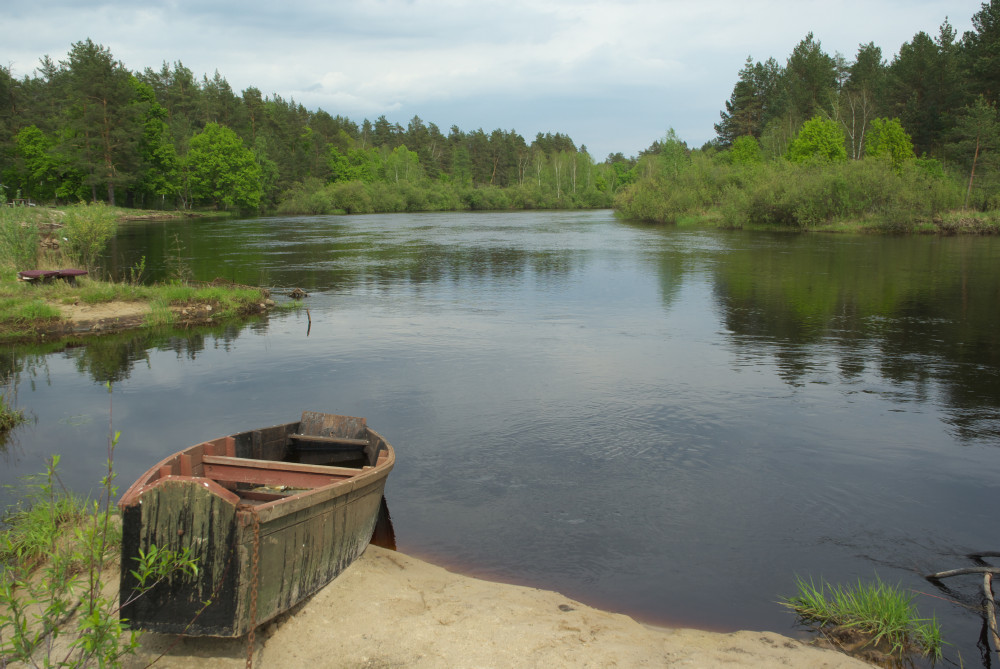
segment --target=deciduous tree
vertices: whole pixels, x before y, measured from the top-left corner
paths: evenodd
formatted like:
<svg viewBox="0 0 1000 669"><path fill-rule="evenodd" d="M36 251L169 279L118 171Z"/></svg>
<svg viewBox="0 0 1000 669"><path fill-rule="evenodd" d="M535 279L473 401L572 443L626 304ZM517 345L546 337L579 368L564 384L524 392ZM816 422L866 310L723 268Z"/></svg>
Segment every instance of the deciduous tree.
<svg viewBox="0 0 1000 669"><path fill-rule="evenodd" d="M912 141L901 125L899 119L876 118L871 122L871 126L865 146L866 155L870 157L887 159L895 169L899 170L905 162L915 158Z"/></svg>
<svg viewBox="0 0 1000 669"><path fill-rule="evenodd" d="M744 135L735 140L730 152L733 163L739 165L750 165L762 162L763 158L759 142L752 135Z"/></svg>
<svg viewBox="0 0 1000 669"><path fill-rule="evenodd" d="M831 161L839 161L846 160L847 156L843 133L838 123L830 119L815 116L803 124L797 136L790 144L787 154L788 159L793 162L805 162L810 160Z"/></svg>
<svg viewBox="0 0 1000 669"><path fill-rule="evenodd" d="M185 158L187 177L191 195L196 201L209 202L218 207L238 207L242 209L257 209L262 196L261 181L261 170L252 153L231 129L210 122L202 132L191 138L189 152Z"/></svg>

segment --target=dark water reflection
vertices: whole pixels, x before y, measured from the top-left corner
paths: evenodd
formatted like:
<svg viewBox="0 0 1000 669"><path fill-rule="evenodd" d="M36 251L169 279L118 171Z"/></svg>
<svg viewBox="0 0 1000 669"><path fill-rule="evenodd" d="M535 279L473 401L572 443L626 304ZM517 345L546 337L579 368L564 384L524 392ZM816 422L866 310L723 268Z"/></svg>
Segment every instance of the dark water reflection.
<svg viewBox="0 0 1000 669"><path fill-rule="evenodd" d="M39 468L43 454L62 452L66 484L85 491L98 479L107 441L109 404L122 439L116 459L124 483L165 454L209 437L294 419L303 408L362 415L397 447L398 462L386 489L399 549L477 575L543 587L651 621L723 629L749 628L793 632L794 619L775 602L793 591L795 575L847 582L879 576L918 591L936 593L918 574L966 564L965 553L997 549L995 513L1000 483L1000 240L989 238L802 236L652 228L619 223L608 212L411 215L137 224L124 229L111 268L128 268L144 255L153 277L164 278L179 262L205 281L220 275L243 283L304 288L310 313L279 314L247 325L106 339L65 352L13 351L19 403L36 417L7 451L3 482ZM960 605L919 594L921 613L938 616L967 666L978 661L979 619ZM978 584L948 584L974 605ZM115 382L110 400L102 382Z"/></svg>

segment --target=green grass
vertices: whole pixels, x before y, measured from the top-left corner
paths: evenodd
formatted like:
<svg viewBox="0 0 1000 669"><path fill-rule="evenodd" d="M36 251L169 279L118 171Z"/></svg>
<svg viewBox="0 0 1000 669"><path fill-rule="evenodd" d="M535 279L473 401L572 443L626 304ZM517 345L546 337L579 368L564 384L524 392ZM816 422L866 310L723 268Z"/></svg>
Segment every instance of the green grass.
<svg viewBox="0 0 1000 669"><path fill-rule="evenodd" d="M0 323L22 324L47 319L59 318L61 314L57 308L39 299L27 299L12 297L0 296Z"/></svg>
<svg viewBox="0 0 1000 669"><path fill-rule="evenodd" d="M126 217L143 216L143 212L99 205L75 205L60 210L38 207L0 207L0 341L19 341L38 338L62 317L59 306L76 304L95 305L115 301L148 303L152 311L143 324L149 327L166 326L177 322L172 307L209 306L198 314L212 320L243 316L260 311L259 305L266 300L265 292L254 288L227 286L191 286L179 282L148 286L140 285L145 260L130 270L128 279L118 283L95 279L94 273L71 284L60 280L35 285L17 280L16 271L35 268L51 269L82 265L92 269L114 233L118 220ZM59 247L40 247L41 230L50 235L53 225L58 229ZM165 212L155 212L157 218Z"/></svg>
<svg viewBox="0 0 1000 669"><path fill-rule="evenodd" d="M159 327L171 325L175 322L176 318L169 305L161 302L154 302L151 306L151 312L146 316L145 325L148 327Z"/></svg>
<svg viewBox="0 0 1000 669"><path fill-rule="evenodd" d="M993 210L989 212L961 211L947 212L934 222L936 230L948 233L1000 234L1000 211Z"/></svg>
<svg viewBox="0 0 1000 669"><path fill-rule="evenodd" d="M121 667L137 647L138 632L125 630L126 622L119 617L119 597L113 588L108 595L104 583L116 581L113 560L120 554L122 533L112 501L117 489L114 484L113 455L119 434L109 436L107 472L102 479L102 492L98 500L84 500L66 491L55 474L60 456L52 456L47 462L47 472L27 479L22 502L7 512L0 533L0 668L14 663L19 666ZM128 566L140 584L134 595L140 596L163 579L198 573L189 551L157 550L154 545L146 555ZM66 638L67 644L55 643L59 636Z"/></svg>
<svg viewBox="0 0 1000 669"><path fill-rule="evenodd" d="M823 627L834 626L853 628L871 637L871 645L886 644L891 648L890 653L901 657L914 652L940 660L942 652L940 629L935 619L921 619L912 604L913 596L902 592L899 587L887 584L877 578L874 583L864 584L860 580L855 588L822 583L817 587L813 582L797 578L799 594L781 602L796 612L804 621Z"/></svg>
<svg viewBox="0 0 1000 669"><path fill-rule="evenodd" d="M56 489L54 479L35 474L23 480L25 497L15 506L10 508L4 513L3 522L6 527L0 534L0 562L29 569L43 560L52 550L57 538L69 528L79 525L87 517L88 507L86 501L67 492Z"/></svg>
<svg viewBox="0 0 1000 669"><path fill-rule="evenodd" d="M227 286L193 286L177 282L147 286L103 281L85 277L72 284L63 281L34 285L17 281L12 272L0 272L0 338L13 339L29 338L47 321L62 317L57 306L78 303L93 305L115 301L150 303L152 311L145 324L149 326L169 325L177 320L170 308L198 305L211 305L211 311L206 313L214 319L237 317L257 312L266 295L258 288Z"/></svg>

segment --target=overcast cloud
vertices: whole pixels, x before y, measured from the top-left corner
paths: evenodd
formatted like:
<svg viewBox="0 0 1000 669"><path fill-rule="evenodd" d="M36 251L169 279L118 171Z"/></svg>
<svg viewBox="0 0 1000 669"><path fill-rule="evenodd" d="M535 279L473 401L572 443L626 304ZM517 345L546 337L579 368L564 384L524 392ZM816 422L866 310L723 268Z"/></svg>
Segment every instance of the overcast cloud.
<svg viewBox="0 0 1000 669"><path fill-rule="evenodd" d="M383 115L405 127L414 114L445 132L454 124L465 130L515 129L530 143L537 132L565 132L600 160L613 151L633 156L672 128L694 148L715 136L713 128L748 55L762 61L773 55L781 64L810 30L826 51L852 59L860 43L875 42L888 60L920 30L935 37L946 15L959 34L971 29L971 17L982 5L981 0L782 0L762 2L732 0L591 2L584 0L354 0L350 2L310 0L225 1L80 2L76 0L7 0L3 9L0 57L19 76L31 74L44 54L63 61L72 43L89 38L105 46L132 71L179 61L199 77L220 72L238 94L248 86L359 122Z"/></svg>

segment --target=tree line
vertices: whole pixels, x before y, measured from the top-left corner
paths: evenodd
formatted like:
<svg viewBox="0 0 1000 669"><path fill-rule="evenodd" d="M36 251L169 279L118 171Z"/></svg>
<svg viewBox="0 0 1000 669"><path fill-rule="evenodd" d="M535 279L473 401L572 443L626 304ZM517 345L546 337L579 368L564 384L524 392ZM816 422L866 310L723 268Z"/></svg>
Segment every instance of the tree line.
<svg viewBox="0 0 1000 669"><path fill-rule="evenodd" d="M637 168L638 180L616 195L616 206L630 217L661 222L706 210L728 225L754 224L803 227L850 219L892 230L910 229L923 222L941 226L943 213L956 210L1000 211L1000 121L996 109L1000 88L1000 0L990 0L972 18L973 28L960 38L946 18L934 38L920 31L888 61L873 42L860 45L854 60L826 53L811 32L797 44L782 65L774 57L762 62L747 58L715 127L717 137L694 152L672 133L642 157Z"/></svg>
<svg viewBox="0 0 1000 669"><path fill-rule="evenodd" d="M991 125L985 139L991 152L996 148L996 106L1000 92L1000 2L990 0L972 18L973 29L960 37L945 17L934 38L921 30L888 61L875 43L860 44L853 61L838 53L829 55L811 33L795 46L783 66L773 57L761 63L748 57L715 128L717 137L712 145L729 149L739 137L751 136L758 140L767 155L784 155L802 124L817 116L835 123L842 133L848 158L862 159L876 119L896 119L912 141L914 153L947 162L968 163L965 148L957 145L969 134L969 125Z"/></svg>
<svg viewBox="0 0 1000 669"><path fill-rule="evenodd" d="M465 131L453 125L447 133L415 116L405 128L382 117L357 123L345 117L307 108L276 94L267 96L252 86L237 94L219 72L198 78L180 62L134 72L114 58L109 49L88 39L72 44L66 59L56 63L46 55L32 74L18 79L8 68L0 67L0 198L23 197L45 202L103 201L114 205L149 208L217 207L243 210L330 211L394 211L399 209L608 206L632 163L620 155L598 164L565 133L539 133L530 143L513 130Z"/></svg>

